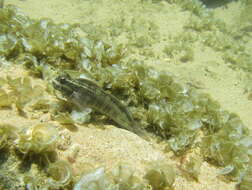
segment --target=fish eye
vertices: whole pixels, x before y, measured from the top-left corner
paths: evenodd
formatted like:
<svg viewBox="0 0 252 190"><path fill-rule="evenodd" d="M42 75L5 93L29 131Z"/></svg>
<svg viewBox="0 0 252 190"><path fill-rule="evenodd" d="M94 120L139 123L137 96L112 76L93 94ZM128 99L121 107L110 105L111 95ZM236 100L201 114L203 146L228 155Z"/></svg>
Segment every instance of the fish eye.
<svg viewBox="0 0 252 190"><path fill-rule="evenodd" d="M59 80L61 83L65 83L66 81L66 77L63 76L59 78Z"/></svg>
<svg viewBox="0 0 252 190"><path fill-rule="evenodd" d="M59 75L56 79L60 84L66 84L67 82L68 79L69 81L70 77L70 76L66 74L61 74L63 75Z"/></svg>
<svg viewBox="0 0 252 190"><path fill-rule="evenodd" d="M61 84L66 82L66 77L64 76L58 76L56 80L60 83L61 83Z"/></svg>

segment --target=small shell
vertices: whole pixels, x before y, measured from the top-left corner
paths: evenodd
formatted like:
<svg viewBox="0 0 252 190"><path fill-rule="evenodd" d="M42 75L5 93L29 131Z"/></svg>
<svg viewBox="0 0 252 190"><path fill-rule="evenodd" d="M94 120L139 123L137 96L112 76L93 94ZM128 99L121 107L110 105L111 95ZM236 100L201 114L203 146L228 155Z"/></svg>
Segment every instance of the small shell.
<svg viewBox="0 0 252 190"><path fill-rule="evenodd" d="M81 190L85 189L96 190L103 190L108 186L108 182L106 178L104 168L99 168L94 171L83 176L81 178L75 185L73 190Z"/></svg>
<svg viewBox="0 0 252 190"><path fill-rule="evenodd" d="M39 151L48 150L48 151L53 149L55 146L57 140L59 136L58 131L55 126L54 126L50 124L40 124L35 126L34 126L32 130L31 136L32 138L32 142L38 144L36 145L40 145L40 147Z"/></svg>
<svg viewBox="0 0 252 190"><path fill-rule="evenodd" d="M48 183L52 184L50 185L58 189L59 187L63 187L69 184L72 179L72 170L68 162L61 160L57 161L56 162L49 165L48 171L47 171L51 178L50 182Z"/></svg>
<svg viewBox="0 0 252 190"><path fill-rule="evenodd" d="M156 161L152 163L151 164L144 177L146 179L153 189L157 189L162 190L168 188L172 188L175 178L176 175L174 170L173 167L160 160L161 161Z"/></svg>
<svg viewBox="0 0 252 190"><path fill-rule="evenodd" d="M42 123L44 124L40 124L36 125L29 130L24 134L20 135L20 137L18 143L18 147L21 152L26 153L31 152L38 153L55 150L54 149L59 135L58 131L55 126L47 123Z"/></svg>

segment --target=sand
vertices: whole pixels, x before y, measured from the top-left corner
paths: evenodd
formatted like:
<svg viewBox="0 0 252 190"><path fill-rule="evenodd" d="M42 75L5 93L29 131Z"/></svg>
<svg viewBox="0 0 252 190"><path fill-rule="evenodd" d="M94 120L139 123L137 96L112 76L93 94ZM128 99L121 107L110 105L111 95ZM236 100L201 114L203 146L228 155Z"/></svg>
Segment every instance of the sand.
<svg viewBox="0 0 252 190"><path fill-rule="evenodd" d="M98 34L104 41L108 40L106 34L110 30L116 30L116 26L120 24L117 18L121 16L126 24L131 20L135 18L137 25L136 27L137 35L141 36L141 32L146 32L146 23L154 23L153 28L153 32L160 36L159 41L151 45L151 47L143 50L142 47L132 48L128 59L136 59L141 60L146 64L153 66L158 70L166 70L176 76L181 82L189 84L195 87L200 91L210 94L226 110L238 114L246 126L252 130L252 103L245 92L246 84L248 80L244 71L231 69L222 59L219 53L207 47L200 43L192 47L194 52L194 60L184 63L175 58L171 59L167 58L161 50L176 34L183 32L183 26L190 20L190 14L175 5L171 5L167 3L159 4L146 3L142 4L135 0L124 0L120 1L112 0L96 0L92 1L86 0L46 0L40 1L26 0L22 1L18 0L9 0L6 4L12 4L17 6L27 15L32 18L49 18L58 23L76 23L80 25L80 35L86 36L85 30L92 30L92 27L107 27L108 31L104 31L104 34ZM112 126L107 126L106 130L88 126L88 128L81 128L76 132L62 131L62 135L65 139L64 144L65 148L58 152L60 157L73 163L74 175L79 175L90 167L95 167L104 166L109 170L118 163L125 162L132 166L136 171L136 175L141 176L144 171L146 162L162 159L166 159L168 163L175 165L179 164L172 154L166 154L163 150L163 146L154 141L148 142L129 132ZM235 189L235 183L225 181L217 175L218 169L204 162L202 166L199 181L188 180L183 175L178 175L176 179L174 189L177 190L189 190L193 189L202 190L230 190ZM214 15L225 22L230 27L235 26L241 10L239 3L235 2L230 4L225 8L217 8ZM130 43L124 30L116 39L112 39L117 43ZM109 28L112 24L115 28ZM19 116L11 115L14 118Z"/></svg>

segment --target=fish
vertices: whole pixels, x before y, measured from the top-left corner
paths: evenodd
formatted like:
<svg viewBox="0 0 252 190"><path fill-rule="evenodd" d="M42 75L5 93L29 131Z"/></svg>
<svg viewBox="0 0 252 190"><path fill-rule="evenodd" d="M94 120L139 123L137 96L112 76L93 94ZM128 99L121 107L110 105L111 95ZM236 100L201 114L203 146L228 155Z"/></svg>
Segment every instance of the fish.
<svg viewBox="0 0 252 190"><path fill-rule="evenodd" d="M118 99L113 95L107 92L96 83L88 79L81 78L75 79L71 78L69 74L63 74L56 77L52 82L55 89L61 92L64 97L71 102L80 109L88 108L92 108L92 109L105 115L111 119L122 128L123 128L143 137L147 135L140 128L133 119L132 115L125 105Z"/></svg>

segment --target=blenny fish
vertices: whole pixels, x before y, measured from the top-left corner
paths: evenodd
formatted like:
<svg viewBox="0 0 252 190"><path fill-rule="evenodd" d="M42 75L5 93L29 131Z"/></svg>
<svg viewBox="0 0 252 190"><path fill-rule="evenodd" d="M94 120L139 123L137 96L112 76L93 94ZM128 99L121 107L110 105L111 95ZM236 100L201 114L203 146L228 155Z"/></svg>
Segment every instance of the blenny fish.
<svg viewBox="0 0 252 190"><path fill-rule="evenodd" d="M53 84L54 88L60 91L66 99L70 101L79 108L81 109L89 107L105 115L111 119L121 127L135 133L136 134L143 137L145 136L144 131L141 130L132 117L131 113L128 110L125 105L118 100L115 96L106 92L99 86L94 82L90 80L82 78L74 79L66 74L62 74L64 75L60 75L53 80Z"/></svg>

